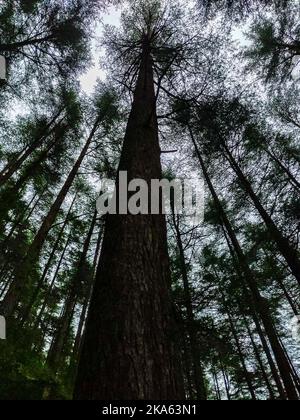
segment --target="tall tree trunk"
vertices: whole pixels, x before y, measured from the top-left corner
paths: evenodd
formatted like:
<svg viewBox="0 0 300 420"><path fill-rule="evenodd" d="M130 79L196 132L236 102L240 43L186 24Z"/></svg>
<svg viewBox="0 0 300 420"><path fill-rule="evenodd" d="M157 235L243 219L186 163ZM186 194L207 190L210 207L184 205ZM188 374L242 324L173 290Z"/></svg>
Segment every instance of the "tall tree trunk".
<svg viewBox="0 0 300 420"><path fill-rule="evenodd" d="M93 268L93 274L91 277L90 283L88 285L86 295L83 304L79 322L73 348L72 360L71 362L75 365L78 361L78 357L79 357L82 340L84 325L86 321L86 317L88 312L89 303L90 303L93 290L94 283L99 259L99 255L103 234L102 229L99 233L94 257Z"/></svg>
<svg viewBox="0 0 300 420"><path fill-rule="evenodd" d="M41 146L43 140L49 136L54 130L55 126L51 129L51 127L58 119L64 110L62 108L45 127L39 137L32 142L24 151L21 155L19 155L17 159L14 159L6 165L6 167L1 171L0 176L0 187L4 185L21 167L27 158L36 150Z"/></svg>
<svg viewBox="0 0 300 420"><path fill-rule="evenodd" d="M264 147L264 149L267 154L281 169L287 176L289 179L291 183L298 192L300 193L300 183L287 167L276 157L276 155L269 151L267 147Z"/></svg>
<svg viewBox="0 0 300 420"><path fill-rule="evenodd" d="M189 400L193 400L195 398L195 394L194 383L192 376L193 376L193 371L190 351L189 350L189 338L185 332L183 327L182 336L182 349L183 353L182 358L182 363L184 372L185 386L187 397Z"/></svg>
<svg viewBox="0 0 300 420"><path fill-rule="evenodd" d="M249 303L250 313L253 319L259 337L268 361L272 374L275 383L277 387L279 396L282 400L286 400L286 394L285 392L275 364L267 340L266 340L264 331L262 329L255 305L253 299L247 286L242 279L242 284L243 296L244 300ZM232 259L235 263L235 268L240 279L244 276L243 271L239 263L234 260L236 260L236 254L231 243L226 230L222 224L222 228L232 257ZM243 313L243 308L239 302L241 313Z"/></svg>
<svg viewBox="0 0 300 420"><path fill-rule="evenodd" d="M217 400L221 400L221 395L219 383L216 371L214 367L213 366L212 371L213 378Z"/></svg>
<svg viewBox="0 0 300 420"><path fill-rule="evenodd" d="M99 268L88 318L75 389L75 399L92 400L111 399L148 399L152 400L179 399L184 398L182 378L178 371L179 360L176 356L170 287L171 280L167 246L166 223L164 215L118 215L108 215ZM128 180L143 178L150 187L151 179L162 179L156 108L152 62L148 40L144 39L140 70L132 107L126 131L119 171L128 171ZM117 192L120 185L118 179Z"/></svg>
<svg viewBox="0 0 300 420"><path fill-rule="evenodd" d="M23 291L27 284L27 279L32 268L38 260L42 248L46 240L48 233L57 217L60 209L71 187L83 161L89 149L91 143L96 132L100 122L100 118L97 119L89 137L77 160L67 178L56 199L52 205L48 213L27 252L27 253L22 262L15 272L15 278L7 294L0 307L3 315L8 317L12 315L18 303Z"/></svg>
<svg viewBox="0 0 300 420"><path fill-rule="evenodd" d="M275 396L274 391L264 364L263 360L261 356L257 345L253 336L253 334L250 328L250 327L249 323L247 319L243 314L243 319L247 332L252 344L254 354L260 368L261 373L267 388L269 392L270 400L276 400Z"/></svg>
<svg viewBox="0 0 300 420"><path fill-rule="evenodd" d="M228 161L238 177L245 192L249 195L253 202L257 210L264 221L269 232L271 237L277 245L279 250L285 259L293 274L299 283L300 285L300 262L297 254L297 250L293 248L288 239L283 236L274 222L261 203L258 197L255 193L250 183L240 168L226 144L223 143L224 151Z"/></svg>
<svg viewBox="0 0 300 420"><path fill-rule="evenodd" d="M46 159L51 149L63 139L63 134L67 128L57 126L56 128L60 128L60 135L55 137L55 139L49 142L46 148L40 152L36 158L27 166L21 175L17 180L14 185L10 185L1 192L0 197L4 204L0 210L0 222L6 218L8 213L11 209L16 207L16 203L22 189L25 189L27 184L32 177L38 173L38 169L41 163L45 162Z"/></svg>
<svg viewBox="0 0 300 420"><path fill-rule="evenodd" d="M62 315L59 321L59 325L48 354L47 363L55 373L58 371L63 358L63 351L70 329L75 309L80 291L82 289L84 280L84 270L86 266L88 255L88 253L97 218L97 213L95 210L87 236L84 242L83 248L77 265L76 271L71 283L70 288L64 307Z"/></svg>
<svg viewBox="0 0 300 420"><path fill-rule="evenodd" d="M56 253L59 245L63 236L65 230L69 221L69 218L72 210L77 198L77 192L73 199L61 228L58 234L55 242L52 248L50 255L44 268L41 276L36 286L31 299L27 307L22 311L21 320L22 325L28 320L30 313L39 295L41 289L44 284L46 277Z"/></svg>
<svg viewBox="0 0 300 420"><path fill-rule="evenodd" d="M250 289L254 306L261 319L270 342L285 388L287 396L290 400L298 400L298 395L294 384L290 365L286 357L278 339L271 315L270 315L268 306L265 300L261 295L257 285L256 281L248 264L247 259L241 247L230 222L212 183L191 128L189 126L189 130L201 168L212 195L220 217L220 223L224 225L232 243L235 252L242 269L243 274L242 278L245 282L246 287Z"/></svg>
<svg viewBox="0 0 300 420"><path fill-rule="evenodd" d="M4 254L6 250L7 246L17 227L23 222L27 212L35 201L35 200L38 195L36 192L30 201L20 215L17 216L16 221L15 219L13 225L10 229L8 233L3 241L0 245L0 251Z"/></svg>
<svg viewBox="0 0 300 420"><path fill-rule="evenodd" d="M231 401L230 389L230 385L228 376L225 370L224 366L222 362L222 357L220 354L220 365L223 378L225 389L228 402L229 401Z"/></svg>
<svg viewBox="0 0 300 420"><path fill-rule="evenodd" d="M226 299L223 291L220 286L219 287L222 297L223 304L227 313L228 318L232 335L234 339L236 345L239 358L244 372L244 376L251 396L253 400L257 400L254 388L252 382L252 381L247 368L244 354L241 346L239 336L238 338L238 333L235 326L233 318L231 314L231 311L226 302Z"/></svg>
<svg viewBox="0 0 300 420"><path fill-rule="evenodd" d="M43 317L47 306L49 301L50 295L52 291L58 276L67 251L71 241L72 233L70 232L66 241L58 262L53 276L46 295L44 299L40 310L36 319L34 323L34 328L36 328L40 325L42 318Z"/></svg>
<svg viewBox="0 0 300 420"><path fill-rule="evenodd" d="M195 325L195 319L192 304L188 274L186 264L185 254L180 231L178 223L174 212L174 208L172 208L173 225L175 229L178 249L179 250L180 266L182 276L185 300L185 306L187 317L187 321L186 325L190 343L191 354L192 358L193 370L193 377L196 390L197 398L199 400L207 400L207 393L205 384L204 373L202 367L200 354L199 345L197 338L197 331Z"/></svg>

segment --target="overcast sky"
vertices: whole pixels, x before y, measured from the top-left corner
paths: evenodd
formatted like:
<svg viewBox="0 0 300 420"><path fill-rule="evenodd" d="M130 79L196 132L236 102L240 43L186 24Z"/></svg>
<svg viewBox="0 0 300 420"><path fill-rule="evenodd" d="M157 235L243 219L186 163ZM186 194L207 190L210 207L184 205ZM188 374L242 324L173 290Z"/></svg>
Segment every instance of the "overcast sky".
<svg viewBox="0 0 300 420"><path fill-rule="evenodd" d="M105 72L101 69L99 64L100 58L104 51L99 48L97 44L97 40L93 40L93 45L92 51L93 57L93 66L83 75L79 79L81 83L82 89L88 94L92 93L96 84L97 78L105 79ZM95 32L96 38L101 37L103 30L103 24L109 24L117 26L119 24L121 12L119 8L118 10L114 7L110 7L107 13L103 17L102 21L97 25L96 34Z"/></svg>
<svg viewBox="0 0 300 420"><path fill-rule="evenodd" d="M96 38L92 43L93 64L89 70L79 78L82 88L85 93L89 94L93 93L98 78L104 81L105 77L105 72L101 69L100 64L100 57L104 55L104 50L99 47L99 43ZM103 30L103 25L108 24L118 26L120 21L121 11L120 7L118 8L112 6L108 10L105 15L102 16L102 20L97 26L95 33L95 37L98 38L102 36ZM238 41L240 45L244 46L250 43L249 42L244 35L245 30L250 28L242 27L238 27L233 30L232 36L234 40Z"/></svg>

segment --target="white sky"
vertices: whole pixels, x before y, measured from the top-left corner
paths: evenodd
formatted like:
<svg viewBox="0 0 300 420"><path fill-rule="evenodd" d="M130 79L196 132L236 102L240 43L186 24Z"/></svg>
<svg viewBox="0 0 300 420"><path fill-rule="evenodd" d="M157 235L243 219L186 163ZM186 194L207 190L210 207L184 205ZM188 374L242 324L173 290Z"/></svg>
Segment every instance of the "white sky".
<svg viewBox="0 0 300 420"><path fill-rule="evenodd" d="M97 42L97 38L101 37L103 30L103 25L108 24L117 26L120 20L121 10L114 7L110 7L107 13L102 17L102 21L97 26L95 33L95 38L92 43L92 47L93 63L92 67L84 74L79 78L80 83L82 88L85 93L90 94L94 91L94 88L98 79L105 80L105 72L100 67L100 58L104 52L102 48L99 48L99 42Z"/></svg>

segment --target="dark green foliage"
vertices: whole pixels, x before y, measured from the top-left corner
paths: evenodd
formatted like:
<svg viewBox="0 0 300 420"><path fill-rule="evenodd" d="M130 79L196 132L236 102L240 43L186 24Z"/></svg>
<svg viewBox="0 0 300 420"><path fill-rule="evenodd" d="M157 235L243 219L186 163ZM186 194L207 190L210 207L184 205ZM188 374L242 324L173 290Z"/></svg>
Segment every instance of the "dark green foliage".
<svg viewBox="0 0 300 420"><path fill-rule="evenodd" d="M0 400L72 400L79 353L101 248L106 219L94 214L101 178L116 179L134 89L146 41L153 59L156 99L150 105L158 114L161 157L165 178L205 178L205 220L196 226L190 217L183 215L168 215L168 244L171 267L173 314L178 327L178 342L187 399L195 400L199 394L199 374L209 400L293 399L284 381L272 343L273 330L288 364L286 370L299 397L299 348L290 331L292 318L300 313L299 283L261 210L245 186L245 181L292 251L292 257L299 260L300 214L299 82L294 72L299 68L300 44L299 6L287 0L199 0L195 2L151 1L136 0L132 2L87 0L8 0L0 4L0 53L7 57L8 81L0 87L0 308L17 278L22 279L22 292L7 320L7 340L0 340ZM106 47L105 66L107 82L98 81L92 96L82 92L78 78L90 65L95 24L112 3L122 9L121 27L106 26L98 49ZM36 247L32 248L96 121L97 126L81 164ZM236 38L246 43L239 47ZM253 291L253 283L260 298Z"/></svg>

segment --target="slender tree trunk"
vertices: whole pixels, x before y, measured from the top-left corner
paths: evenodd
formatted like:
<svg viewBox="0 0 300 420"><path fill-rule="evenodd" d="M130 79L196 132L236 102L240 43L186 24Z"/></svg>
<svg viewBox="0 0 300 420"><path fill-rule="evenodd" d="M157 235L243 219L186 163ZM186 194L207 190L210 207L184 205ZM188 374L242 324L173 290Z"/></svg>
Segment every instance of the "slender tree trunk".
<svg viewBox="0 0 300 420"><path fill-rule="evenodd" d="M161 400L168 399L180 399L184 397L182 380L178 372L179 359L176 355L171 299L169 290L171 281L167 246L166 223L164 215L118 215L108 215L99 268L88 318L75 389L75 399L85 400L118 399L126 400L139 399ZM145 39L139 75L125 137L119 171L128 171L128 180L142 178L150 185L151 179L162 179L160 153L152 63L148 41ZM120 185L118 179L117 192Z"/></svg>
<svg viewBox="0 0 300 420"><path fill-rule="evenodd" d="M48 35L46 36L41 38L27 39L22 41L16 42L9 44L0 44L0 52L5 53L5 52L9 52L10 53L15 52L24 47L28 46L32 46L36 45L41 44L44 42L48 42L54 39L54 35Z"/></svg>
<svg viewBox="0 0 300 420"><path fill-rule="evenodd" d="M58 234L55 242L52 248L50 255L44 268L42 275L39 280L36 286L32 297L29 304L22 312L21 321L22 326L28 319L31 311L39 295L41 289L44 284L47 274L50 268L65 230L69 221L69 218L74 205L77 198L77 193L76 193L70 206L68 212L66 216L63 224Z"/></svg>
<svg viewBox="0 0 300 420"><path fill-rule="evenodd" d="M228 375L227 375L224 367L221 361L221 354L220 356L220 360L221 370L223 378L225 389L228 402L229 401L231 401L230 389L230 385Z"/></svg>
<svg viewBox="0 0 300 420"><path fill-rule="evenodd" d="M62 108L54 117L45 127L43 131L39 137L30 144L18 158L13 160L13 161L8 163L6 167L1 171L0 176L0 187L6 183L21 167L27 158L36 150L41 146L43 140L47 137L54 131L55 127L51 128L51 127L58 119L64 110Z"/></svg>
<svg viewBox="0 0 300 420"><path fill-rule="evenodd" d="M185 382L186 384L185 386L187 394L187 399L191 400L195 399L195 392L192 375L193 370L192 365L191 356L188 347L189 336L188 338L184 331L182 331L182 337L183 335L182 342L183 354L182 359L182 363L184 371Z"/></svg>
<svg viewBox="0 0 300 420"><path fill-rule="evenodd" d="M251 396L253 400L257 400L255 392L250 375L249 374L246 364L245 359L238 335L237 331L234 324L233 317L231 316L231 312L227 305L225 296L221 288L222 287L219 287L222 297L223 304L227 313L228 318L232 335L236 344L238 355L244 372L244 376Z"/></svg>
<svg viewBox="0 0 300 420"><path fill-rule="evenodd" d="M32 198L20 216L15 219L14 223L9 232L3 241L0 246L0 251L4 254L6 250L7 246L17 227L22 223L27 212L28 211L38 195L38 193L36 193Z"/></svg>
<svg viewBox="0 0 300 420"><path fill-rule="evenodd" d="M269 339L285 388L287 395L290 400L298 400L298 396L297 391L294 385L289 362L286 357L278 339L271 315L270 315L268 306L266 302L262 297L259 290L255 279L252 274L252 272L248 265L247 259L241 248L238 240L225 211L224 210L212 183L204 162L193 134L191 128L189 128L190 133L203 173L212 195L220 217L220 222L224 225L232 243L235 252L242 269L243 274L242 278L245 282L245 286L250 289L254 306L257 312L260 316Z"/></svg>
<svg viewBox="0 0 300 420"><path fill-rule="evenodd" d="M50 296L60 271L61 266L63 262L64 258L70 244L72 235L71 232L70 232L65 244L64 248L62 252L59 260L57 264L55 272L53 276L46 295L43 302L42 306L36 319L34 323L34 328L36 328L40 325L43 315L44 317L45 310L48 304Z"/></svg>
<svg viewBox="0 0 300 420"><path fill-rule="evenodd" d="M263 379L264 379L266 386L269 392L270 400L276 400L275 396L274 391L267 372L264 365L263 361L256 343L249 325L249 323L245 316L243 314L243 320L249 337L251 341L255 357L257 361L261 371Z"/></svg>
<svg viewBox="0 0 300 420"><path fill-rule="evenodd" d="M15 278L6 296L2 303L1 308L3 315L8 317L12 315L18 303L23 291L27 284L27 279L30 272L35 263L38 261L41 250L46 240L48 233L57 217L60 209L71 187L89 148L100 122L98 117L89 137L77 160L67 178L56 199L52 205L48 213L28 250L28 251L22 263L16 270L15 274Z"/></svg>
<svg viewBox="0 0 300 420"><path fill-rule="evenodd" d="M71 292L67 298L65 304L62 314L59 320L59 324L48 353L47 364L55 374L56 374L66 356L64 349L65 342L69 333L76 305L76 298Z"/></svg>
<svg viewBox="0 0 300 420"><path fill-rule="evenodd" d="M275 162L287 176L289 179L291 183L298 192L300 193L300 183L286 166L271 152L266 148L268 147L264 147L264 149L267 154L271 159L271 160L275 161Z"/></svg>
<svg viewBox="0 0 300 420"><path fill-rule="evenodd" d="M84 278L84 269L87 263L88 253L97 218L97 212L95 211L88 233L83 246L77 266L76 272L73 279L68 296L66 300L63 312L59 322L59 326L49 351L47 360L48 364L55 373L58 371L64 356L63 350L69 333L72 321L80 290L83 286ZM89 285L92 282L88 282Z"/></svg>
<svg viewBox="0 0 300 420"><path fill-rule="evenodd" d="M216 395L217 399L216 397L217 400L221 400L221 395L219 383L217 375L215 368L213 368L212 372L215 388Z"/></svg>
<svg viewBox="0 0 300 420"><path fill-rule="evenodd" d="M31 177L32 177L38 173L37 169L38 169L41 163L45 161L48 155L51 150L56 144L64 138L62 132L59 138L55 137L56 138L48 143L46 149L42 150L39 154L25 169L14 185L7 187L9 188L4 189L0 196L3 201L4 205L0 210L0 222L6 218L8 213L11 209L16 207L16 203L22 189L25 189L27 184Z"/></svg>
<svg viewBox="0 0 300 420"><path fill-rule="evenodd" d="M238 335L233 322L232 318L228 312L228 318L230 323L232 335L233 335L235 343L236 343L238 353L240 360L244 373L244 375L252 400L257 400L254 388L252 382L252 381L246 366L245 357L242 350Z"/></svg>
<svg viewBox="0 0 300 420"><path fill-rule="evenodd" d="M291 359L281 338L278 335L278 339L281 345L288 360L292 370L292 373L295 385L298 390L299 394L300 392L300 379L297 371L292 360Z"/></svg>
<svg viewBox="0 0 300 420"><path fill-rule="evenodd" d="M276 280L278 283L283 292L285 297L291 308L295 316L298 316L299 314L299 310L296 305L292 297L288 291L282 279L277 278Z"/></svg>
<svg viewBox="0 0 300 420"><path fill-rule="evenodd" d="M269 232L271 237L277 245L279 250L285 259L291 270L291 271L300 285L300 262L298 257L297 252L291 245L288 239L283 236L272 219L263 206L260 201L258 197L255 193L250 183L240 168L227 146L224 143L223 145L227 159L238 177L245 192L249 195L253 202L257 210L261 216L264 221Z"/></svg>
<svg viewBox="0 0 300 420"><path fill-rule="evenodd" d="M187 317L187 330L189 338L192 359L193 369L193 377L195 385L198 400L207 400L207 394L204 376L204 373L202 367L199 346L197 339L197 331L195 327L195 320L193 311L191 294L185 257L184 249L182 241L181 234L176 217L174 212L174 208L172 208L173 225L175 229L176 235L177 244L179 252L181 271L183 282L185 301L185 305Z"/></svg>
<svg viewBox="0 0 300 420"><path fill-rule="evenodd" d="M82 309L81 314L75 339L73 349L72 359L72 363L75 364L78 360L79 355L82 342L83 331L86 320L89 304L91 300L96 273L99 259L99 255L103 234L102 229L98 236L97 246L96 247L94 259L93 268L94 268L90 283L88 286Z"/></svg>
<svg viewBox="0 0 300 420"><path fill-rule="evenodd" d="M252 314L253 320L255 324L258 336L259 336L261 342L268 361L272 375L273 378L277 388L279 396L281 400L285 400L286 398L286 394L282 384L282 382L275 364L270 350L269 345L265 337L265 333L264 333L260 324L260 322L257 315L256 314L256 310L254 306L252 301L249 298Z"/></svg>

